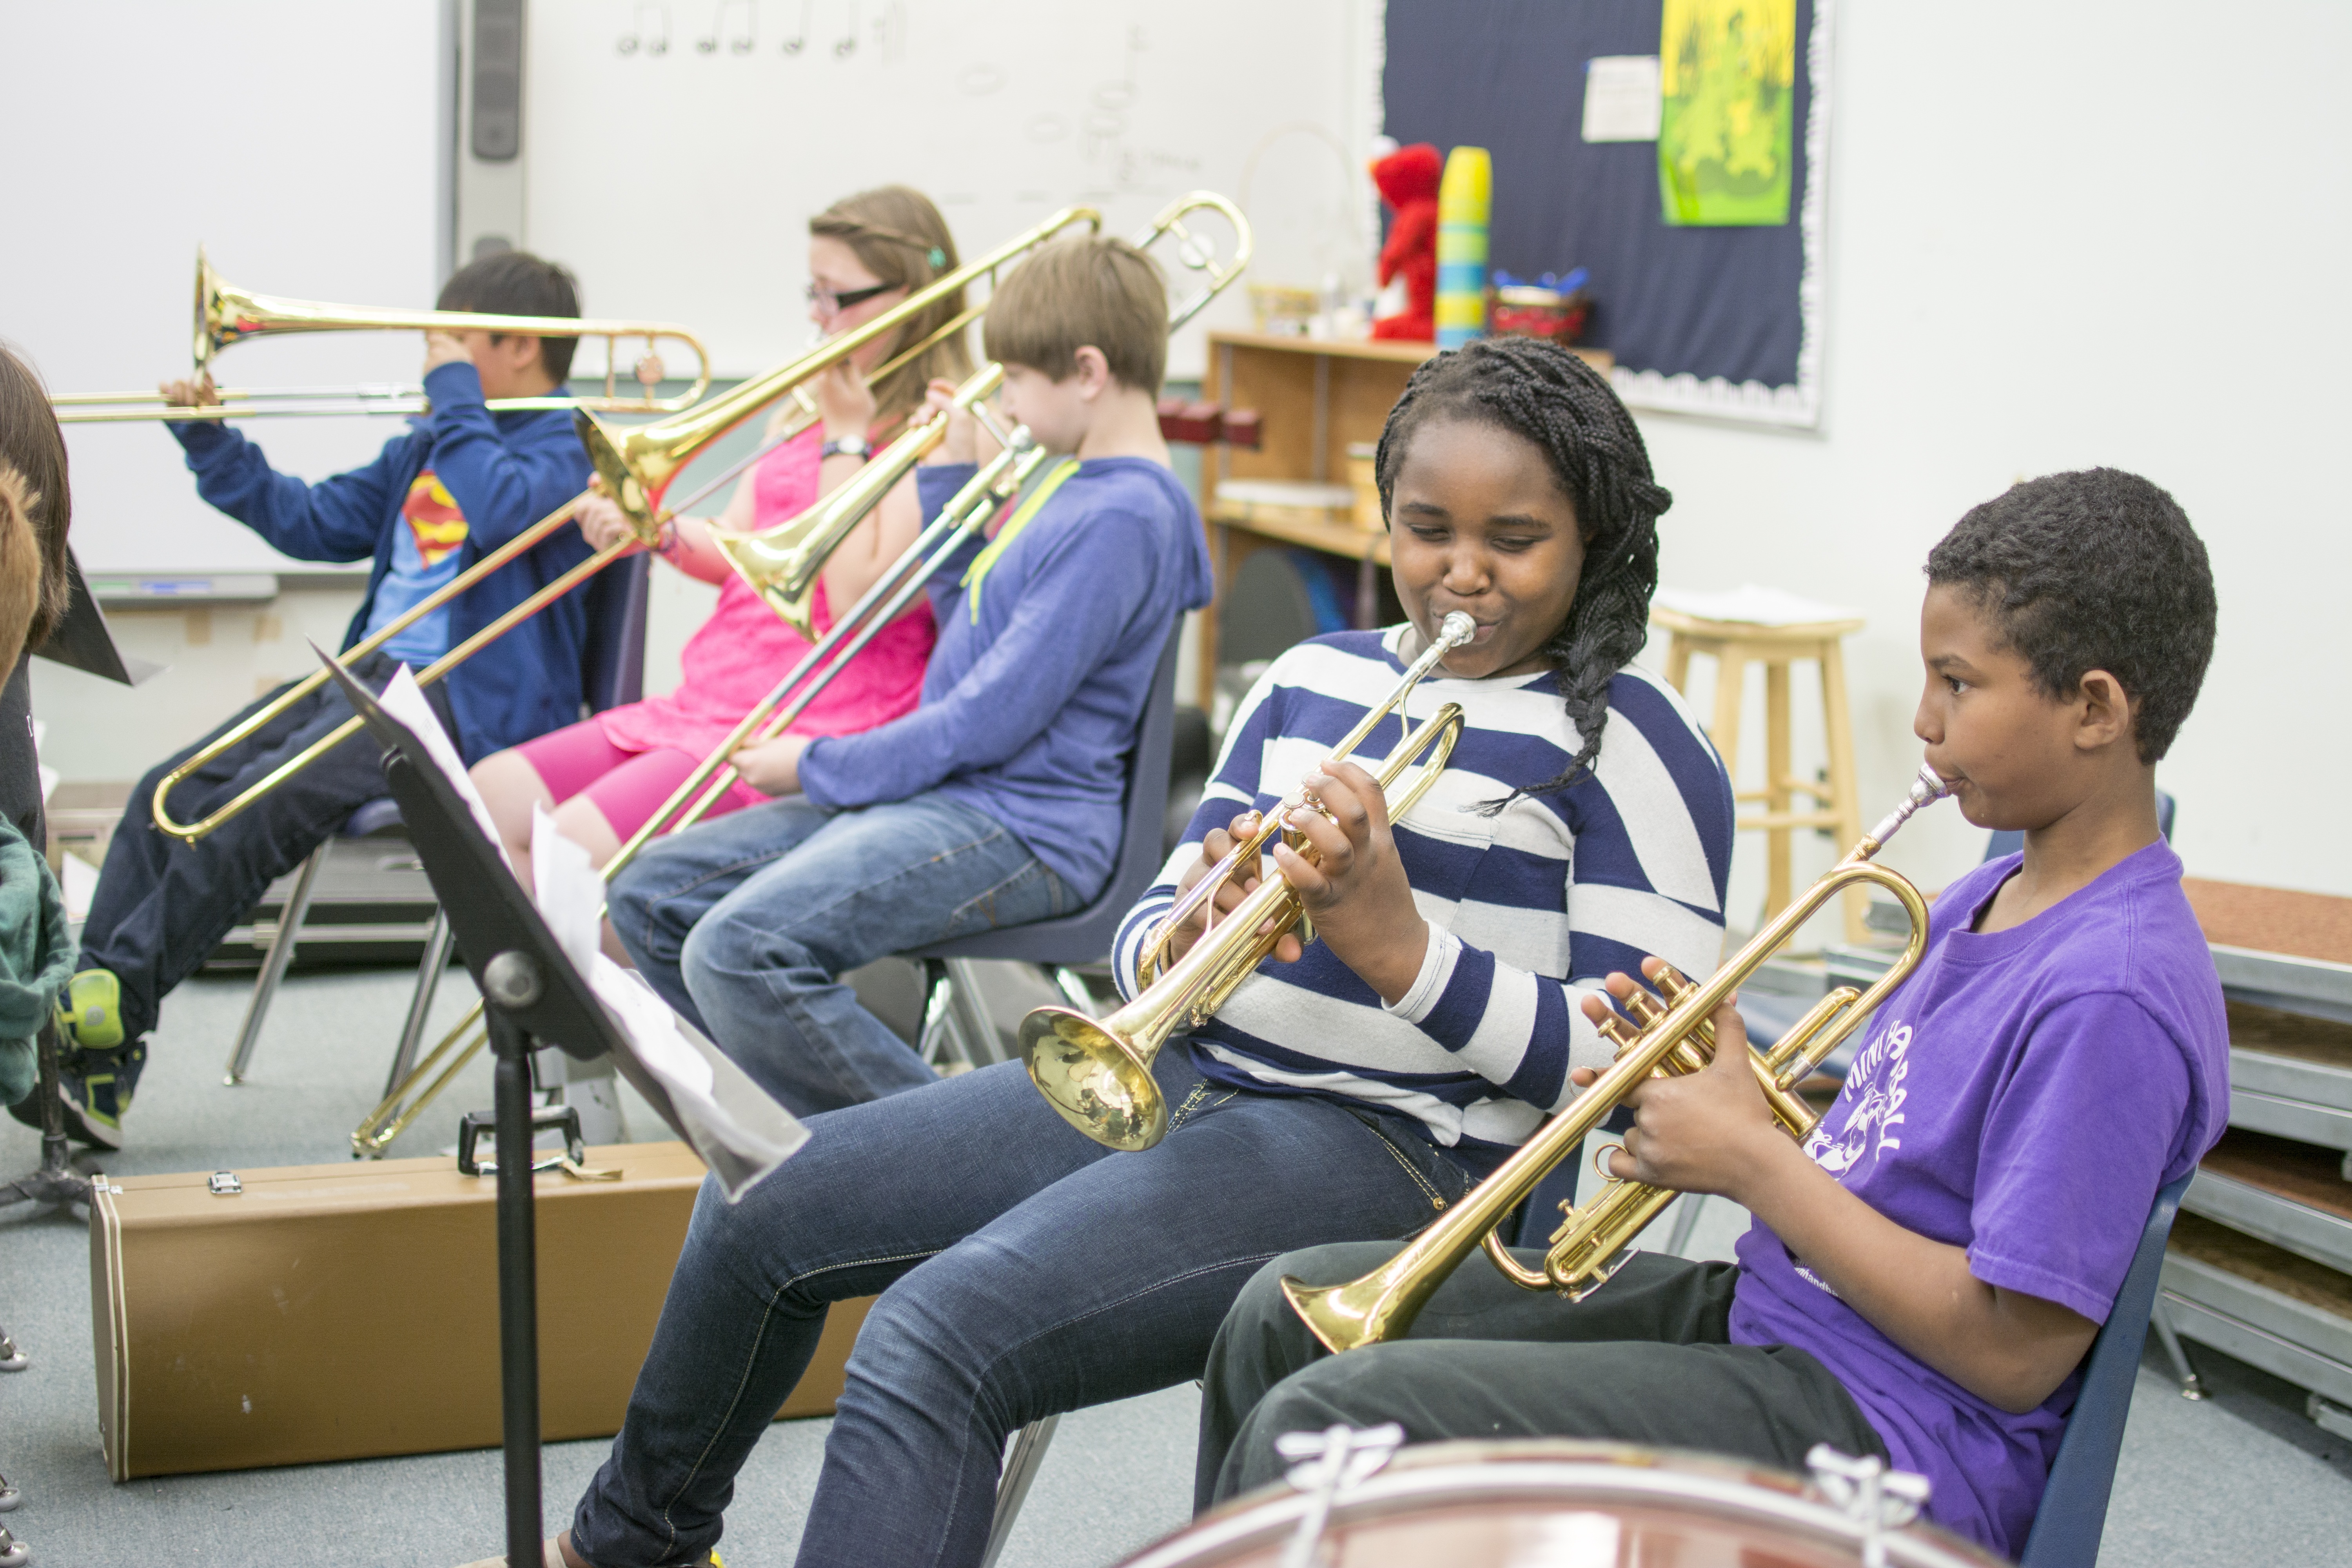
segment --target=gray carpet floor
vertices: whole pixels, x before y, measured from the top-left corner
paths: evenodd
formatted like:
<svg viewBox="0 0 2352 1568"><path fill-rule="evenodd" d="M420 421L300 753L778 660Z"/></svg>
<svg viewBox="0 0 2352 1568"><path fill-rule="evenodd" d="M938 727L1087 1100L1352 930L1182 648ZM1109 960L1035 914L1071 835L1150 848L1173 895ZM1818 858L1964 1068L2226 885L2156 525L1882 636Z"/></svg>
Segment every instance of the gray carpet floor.
<svg viewBox="0 0 2352 1568"><path fill-rule="evenodd" d="M69 1215L0 1210L0 1313L35 1364L0 1381L0 1468L26 1498L4 1521L53 1568L245 1567L289 1563L446 1568L495 1552L501 1521L499 1455L488 1451L109 1484L96 1431L86 1229ZM219 1071L248 994L242 981L198 978L170 998L130 1123L131 1145L105 1165L123 1175L334 1161L380 1089L411 976L383 971L296 974L280 994L246 1086L224 1088ZM2352 1447L2303 1419L2300 1392L2210 1351L2199 1360L2216 1397L2200 1405L2181 1400L2152 1354L2143 1366L2111 1510L2101 1568L2352 1563ZM1189 1385L1066 1417L1003 1560L1007 1568L1100 1568L1184 1522L1199 1396ZM731 1568L789 1563L821 1460L827 1421L778 1423L740 1477L723 1549ZM489 1104L488 1067L479 1061L395 1154L425 1155L452 1141L459 1111ZM562 1520L607 1448L598 1441L551 1445L544 1458L550 1519ZM1694 1256L1727 1257L1745 1217L1720 1200L1709 1205L1691 1241ZM29 1131L0 1117L0 1173L15 1174L37 1160ZM471 990L454 971L436 1008L445 1026L471 1003ZM624 1103L634 1137L665 1136L647 1110ZM429 1342L385 1345L432 1376ZM1663 1246L1671 1217L1651 1231Z"/></svg>

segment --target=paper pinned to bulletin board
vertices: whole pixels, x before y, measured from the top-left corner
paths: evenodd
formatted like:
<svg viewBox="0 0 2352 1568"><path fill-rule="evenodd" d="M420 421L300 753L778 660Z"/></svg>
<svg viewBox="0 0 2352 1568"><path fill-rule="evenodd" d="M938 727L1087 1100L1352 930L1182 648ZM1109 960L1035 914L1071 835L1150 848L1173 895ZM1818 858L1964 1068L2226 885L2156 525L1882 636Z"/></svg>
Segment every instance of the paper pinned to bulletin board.
<svg viewBox="0 0 2352 1568"><path fill-rule="evenodd" d="M1796 0L1664 0L1659 74L1661 106L1657 134L1657 167L1664 220L1677 226L1776 226L1789 222L1792 174Z"/></svg>

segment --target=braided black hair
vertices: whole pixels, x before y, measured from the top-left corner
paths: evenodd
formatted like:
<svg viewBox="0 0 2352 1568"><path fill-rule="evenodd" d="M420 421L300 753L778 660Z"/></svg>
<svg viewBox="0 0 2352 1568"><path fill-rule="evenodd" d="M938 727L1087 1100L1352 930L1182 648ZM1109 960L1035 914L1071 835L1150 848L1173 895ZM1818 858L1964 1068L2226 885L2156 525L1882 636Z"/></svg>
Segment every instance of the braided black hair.
<svg viewBox="0 0 2352 1568"><path fill-rule="evenodd" d="M1413 434L1430 419L1471 419L1527 437L1544 452L1562 491L1572 501L1586 554L1582 574L1566 618L1542 647L1581 744L1567 769L1554 779L1515 790L1506 800L1563 790L1587 777L1601 748L1611 680L1645 643L1650 601L1658 581L1657 517L1671 506L1671 493L1655 483L1641 433L1603 375L1568 350L1544 340L1502 336L1439 355L1416 370L1388 417L1378 448L1375 474L1384 519L1389 513L1396 478Z"/></svg>

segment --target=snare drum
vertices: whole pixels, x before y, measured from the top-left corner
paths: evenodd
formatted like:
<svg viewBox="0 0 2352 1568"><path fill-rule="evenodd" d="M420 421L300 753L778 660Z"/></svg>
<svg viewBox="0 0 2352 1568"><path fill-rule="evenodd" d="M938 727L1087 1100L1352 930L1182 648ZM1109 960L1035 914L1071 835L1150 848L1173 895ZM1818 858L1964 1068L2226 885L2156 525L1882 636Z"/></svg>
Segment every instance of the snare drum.
<svg viewBox="0 0 2352 1568"><path fill-rule="evenodd" d="M1321 1561L1334 1568L1617 1568L1618 1563L1706 1568L1850 1568L1872 1559L1896 1568L2004 1568L2006 1561L1929 1524L1881 1528L1829 1502L1816 1486L1792 1475L1692 1454L1592 1442L1537 1440L1433 1444L1405 1448L1389 1466L1337 1499L1324 1532ZM1126 1561L1121 1568L1276 1568L1311 1503L1303 1493L1269 1487L1237 1500Z"/></svg>

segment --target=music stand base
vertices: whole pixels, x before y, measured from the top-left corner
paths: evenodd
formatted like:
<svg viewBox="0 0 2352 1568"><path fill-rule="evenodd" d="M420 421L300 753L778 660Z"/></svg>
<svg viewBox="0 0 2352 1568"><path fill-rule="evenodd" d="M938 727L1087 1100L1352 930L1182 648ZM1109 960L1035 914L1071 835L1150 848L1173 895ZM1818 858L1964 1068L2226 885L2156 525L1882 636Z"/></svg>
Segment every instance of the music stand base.
<svg viewBox="0 0 2352 1568"><path fill-rule="evenodd" d="M42 1163L38 1169L0 1185L0 1208L25 1203L68 1207L89 1205L91 1183L89 1177L72 1168L70 1145L64 1129L55 1026L49 1022L38 1032L37 1050L38 1075L35 1094L41 1108Z"/></svg>

